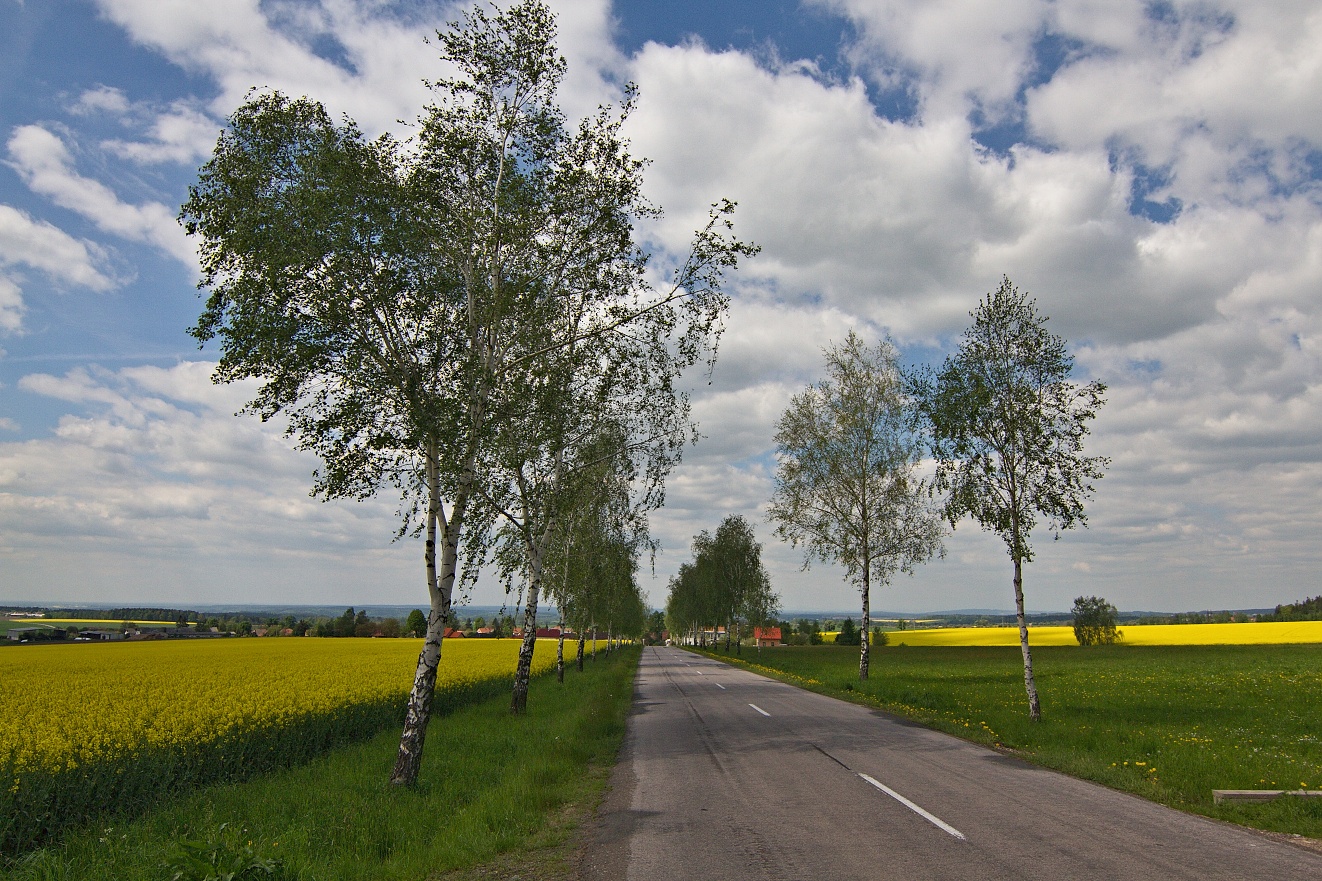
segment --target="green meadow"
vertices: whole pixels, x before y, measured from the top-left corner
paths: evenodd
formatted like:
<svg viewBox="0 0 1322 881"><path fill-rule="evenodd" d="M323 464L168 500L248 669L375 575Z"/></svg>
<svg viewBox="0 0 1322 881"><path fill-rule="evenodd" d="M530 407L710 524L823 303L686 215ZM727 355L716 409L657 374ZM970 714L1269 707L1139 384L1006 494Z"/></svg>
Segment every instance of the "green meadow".
<svg viewBox="0 0 1322 881"><path fill-rule="evenodd" d="M826 646L744 650L742 655L712 654L809 689L877 707L950 733L1013 753L1033 762L1188 811L1272 831L1322 838L1322 798L1283 798L1271 803L1213 803L1212 789L1322 789L1322 645L1197 646L1120 646L1108 647L1042 647L1032 650L1042 704L1043 722L1028 720L1021 654L1017 647L874 647L869 681L858 682L858 648Z"/></svg>

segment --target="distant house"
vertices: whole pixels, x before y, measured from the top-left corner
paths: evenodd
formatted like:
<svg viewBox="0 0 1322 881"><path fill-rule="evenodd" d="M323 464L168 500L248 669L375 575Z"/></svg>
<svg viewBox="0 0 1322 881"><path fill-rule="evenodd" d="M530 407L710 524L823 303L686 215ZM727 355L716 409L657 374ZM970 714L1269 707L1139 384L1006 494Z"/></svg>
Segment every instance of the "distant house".
<svg viewBox="0 0 1322 881"><path fill-rule="evenodd" d="M757 646L777 646L783 644L782 632L780 627L754 627L754 641Z"/></svg>
<svg viewBox="0 0 1322 881"><path fill-rule="evenodd" d="M465 638L465 633L461 630L454 628L446 628L444 635L444 639L458 639Z"/></svg>
<svg viewBox="0 0 1322 881"><path fill-rule="evenodd" d="M17 641L34 638L39 633L47 632L50 628L34 627L25 627L23 628L13 628L9 630L7 635L10 640Z"/></svg>
<svg viewBox="0 0 1322 881"><path fill-rule="evenodd" d="M93 629L80 631L79 638L94 641L107 641L124 639L125 635L122 631Z"/></svg>
<svg viewBox="0 0 1322 881"><path fill-rule="evenodd" d="M489 626L477 628L474 634L475 637L484 638L495 638L495 629Z"/></svg>
<svg viewBox="0 0 1322 881"><path fill-rule="evenodd" d="M562 632L560 628L556 627L539 627L536 631L536 638L559 638Z"/></svg>

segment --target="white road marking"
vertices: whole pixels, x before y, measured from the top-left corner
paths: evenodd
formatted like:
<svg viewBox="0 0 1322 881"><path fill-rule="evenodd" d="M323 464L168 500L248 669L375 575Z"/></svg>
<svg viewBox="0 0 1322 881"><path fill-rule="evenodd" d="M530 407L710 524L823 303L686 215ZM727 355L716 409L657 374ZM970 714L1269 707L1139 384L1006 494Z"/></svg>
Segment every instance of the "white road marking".
<svg viewBox="0 0 1322 881"><path fill-rule="evenodd" d="M718 682L713 683L719 688L720 688L725 691L725 687Z"/></svg>
<svg viewBox="0 0 1322 881"><path fill-rule="evenodd" d="M698 675L705 675L702 671L698 670L700 671L696 671Z"/></svg>
<svg viewBox="0 0 1322 881"><path fill-rule="evenodd" d="M934 825L961 841L967 841L966 836L956 829L908 799L866 774L860 773L858 775L867 782L896 800Z"/></svg>
<svg viewBox="0 0 1322 881"><path fill-rule="evenodd" d="M756 711L764 716L770 717L771 714L754 704L750 703L748 705Z"/></svg>

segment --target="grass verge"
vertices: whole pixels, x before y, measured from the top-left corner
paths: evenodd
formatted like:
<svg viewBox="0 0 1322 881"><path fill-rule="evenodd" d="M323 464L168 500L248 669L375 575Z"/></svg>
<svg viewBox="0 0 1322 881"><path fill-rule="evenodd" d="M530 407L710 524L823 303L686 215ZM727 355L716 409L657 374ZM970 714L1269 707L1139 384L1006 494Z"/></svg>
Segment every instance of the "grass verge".
<svg viewBox="0 0 1322 881"><path fill-rule="evenodd" d="M533 680L527 715L510 717L505 693L432 720L420 782L414 789L393 789L386 781L398 744L398 731L388 731L362 743L337 749L307 764L242 783L205 787L128 822L98 824L73 830L58 843L27 854L0 872L5 881L102 878L124 879L205 878L210 866L244 879L437 879L499 877L564 877L569 871L571 832L598 802L624 733L639 649L627 648L588 664L583 675L568 669L563 685L546 675Z"/></svg>
<svg viewBox="0 0 1322 881"><path fill-rule="evenodd" d="M1322 645L1255 646L1035 647L1034 666L1045 719L1036 724L1028 720L1021 656L1017 648L969 647L893 647L873 649L869 681L858 682L858 648L828 646L775 648L733 657L719 651L710 655L828 695L880 708L952 734L1010 752L1032 762L1185 810L1270 831L1322 839L1322 798L1286 798L1264 804L1212 803L1212 789L1322 789Z"/></svg>

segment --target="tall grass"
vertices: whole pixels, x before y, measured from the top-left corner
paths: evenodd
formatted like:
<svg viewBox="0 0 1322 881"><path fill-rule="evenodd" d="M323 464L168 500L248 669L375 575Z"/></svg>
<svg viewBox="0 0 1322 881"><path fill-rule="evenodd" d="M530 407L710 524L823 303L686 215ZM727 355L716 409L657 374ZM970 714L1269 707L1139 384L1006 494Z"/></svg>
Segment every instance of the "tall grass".
<svg viewBox="0 0 1322 881"><path fill-rule="evenodd" d="M591 804L603 785L622 738L639 651L627 647L579 673L570 670L563 685L546 675L533 680L527 715L511 718L504 693L432 721L419 785L410 789L393 788L386 782L398 744L398 732L388 730L368 741L336 749L304 765L243 782L201 788L134 820L89 825L65 835L62 841L29 853L0 872L5 881L104 878L132 881L168 878L187 863L184 842L197 842L195 851L274 862L275 872L250 877L289 879L424 879L467 869L534 848L532 857L514 858L536 878L564 868L537 849L563 842L569 828L563 820L567 806Z"/></svg>
<svg viewBox="0 0 1322 881"><path fill-rule="evenodd" d="M892 647L873 650L870 678L865 684L857 680L857 649L828 646L763 650L758 657L715 655L817 691L878 707L962 737L1011 751L1034 762L1185 810L1275 831L1322 837L1322 798L1289 798L1266 804L1213 804L1212 789L1322 789L1322 645L1192 646L1039 647L1033 653L1044 718L1039 724L1028 721L1019 649L988 647Z"/></svg>

